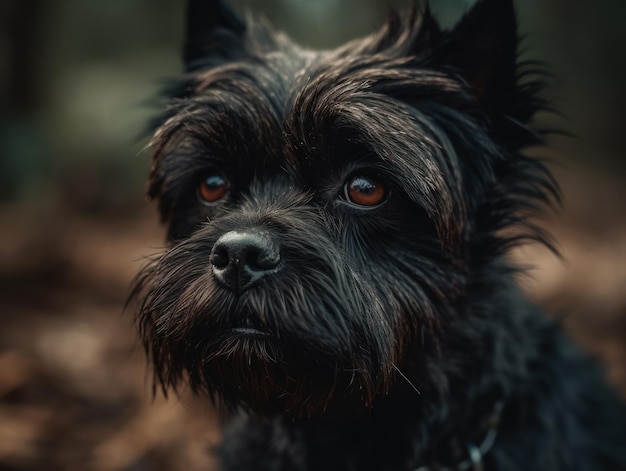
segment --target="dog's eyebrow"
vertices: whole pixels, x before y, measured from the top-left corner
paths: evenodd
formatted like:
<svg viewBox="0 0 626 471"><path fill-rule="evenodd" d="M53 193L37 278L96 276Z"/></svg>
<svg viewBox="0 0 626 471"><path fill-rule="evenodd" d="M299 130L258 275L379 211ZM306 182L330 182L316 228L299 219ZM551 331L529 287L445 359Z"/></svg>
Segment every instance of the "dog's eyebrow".
<svg viewBox="0 0 626 471"><path fill-rule="evenodd" d="M374 152L383 162L383 167L391 166L394 170L393 177L398 181L409 198L424 208L438 227L440 234L447 234L455 227L459 227L458 223L463 217L463 208L454 203L462 200L458 194L462 186L460 170L457 165L453 148L445 138L445 134L434 128L433 123L417 110L388 97L372 95L363 101L357 117L361 122L362 129L367 133L369 144ZM353 104L350 108L354 110L360 107Z"/></svg>
<svg viewBox="0 0 626 471"><path fill-rule="evenodd" d="M211 161L215 164L225 163L236 168L255 166L261 167L270 165L279 153L282 136L280 118L276 109L278 98L247 77L243 75L236 78L228 77L213 77L211 85L207 85L199 94L174 101L168 111L169 116L155 133L150 145L154 150L154 163L157 167L166 159L186 159L192 165L206 164ZM183 146L188 141L194 142L195 146ZM194 152L186 152L186 147ZM199 161L202 156L203 162Z"/></svg>

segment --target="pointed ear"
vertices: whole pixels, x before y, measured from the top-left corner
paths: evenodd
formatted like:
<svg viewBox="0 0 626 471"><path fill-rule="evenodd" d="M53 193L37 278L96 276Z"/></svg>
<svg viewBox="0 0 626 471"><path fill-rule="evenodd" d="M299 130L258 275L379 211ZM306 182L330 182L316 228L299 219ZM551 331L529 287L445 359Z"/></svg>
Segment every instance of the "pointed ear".
<svg viewBox="0 0 626 471"><path fill-rule="evenodd" d="M432 15L428 4L415 3L406 16L392 11L390 18L372 38L371 42L366 43L362 52L372 54L379 53L383 51L387 54L403 57L421 54L425 51L431 50L441 43L442 31Z"/></svg>
<svg viewBox="0 0 626 471"><path fill-rule="evenodd" d="M226 0L188 0L186 23L186 35L183 56L185 71L192 71L237 58L245 54L245 48L246 24L240 16L227 4Z"/></svg>
<svg viewBox="0 0 626 471"><path fill-rule="evenodd" d="M446 32L440 52L443 61L456 69L467 82L481 102L489 108L500 108L511 99L515 88L518 37L517 32L517 22L513 0L479 0L451 31Z"/></svg>
<svg viewBox="0 0 626 471"><path fill-rule="evenodd" d="M424 44L428 47L434 47L442 41L442 31L437 21L433 15L429 3L425 3L424 8L421 14L420 35L421 45L419 42L413 46L414 51L419 53L424 46Z"/></svg>

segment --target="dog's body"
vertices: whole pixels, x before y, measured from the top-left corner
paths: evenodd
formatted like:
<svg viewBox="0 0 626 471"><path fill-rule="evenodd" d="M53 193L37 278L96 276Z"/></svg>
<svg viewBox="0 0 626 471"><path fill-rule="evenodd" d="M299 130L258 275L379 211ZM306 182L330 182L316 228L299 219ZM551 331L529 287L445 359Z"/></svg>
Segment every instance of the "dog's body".
<svg viewBox="0 0 626 471"><path fill-rule="evenodd" d="M526 217L557 196L553 181L541 162L520 153L527 146L542 144L541 135L527 124L543 104L538 96L541 86L516 60L517 38L512 0L483 0L451 31L441 31L428 12L413 11L408 20L392 19L378 34L329 52L305 51L253 21L246 23L220 1L191 2L185 55L186 75L171 89L172 105L156 126L150 190L169 226L170 249L143 270L135 287L140 330L159 382L165 387L180 385L186 374L193 389L207 391L231 419L219 452L223 470L394 470L478 469L538 471L626 469L624 409L602 381L594 366L572 347L553 322L520 295L506 253L510 247L527 238L550 242Z"/></svg>

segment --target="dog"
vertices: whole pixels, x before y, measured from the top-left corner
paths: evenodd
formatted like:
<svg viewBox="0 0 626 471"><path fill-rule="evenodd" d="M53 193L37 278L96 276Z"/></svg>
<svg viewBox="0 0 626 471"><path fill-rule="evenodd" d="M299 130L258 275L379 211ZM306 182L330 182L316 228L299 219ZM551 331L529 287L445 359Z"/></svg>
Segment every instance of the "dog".
<svg viewBox="0 0 626 471"><path fill-rule="evenodd" d="M300 48L261 21L243 18L222 0L191 0L188 8L183 75L167 89L167 108L154 124L149 190L168 229L168 248L142 268L132 290L138 328L158 384L166 391L188 385L214 402L228 422L217 454L224 471L335 470L533 470L626 470L626 412L615 394L606 386L597 367L566 338L557 324L524 297L515 283L518 270L507 257L511 248L529 240L554 245L532 218L547 207L558 205L559 189L543 160L525 154L526 148L544 145L544 135L530 124L535 113L549 106L542 97L544 79L533 64L520 62L513 0L479 0L452 29L441 28L427 6L417 5L405 15L394 15L378 32L328 52Z"/></svg>

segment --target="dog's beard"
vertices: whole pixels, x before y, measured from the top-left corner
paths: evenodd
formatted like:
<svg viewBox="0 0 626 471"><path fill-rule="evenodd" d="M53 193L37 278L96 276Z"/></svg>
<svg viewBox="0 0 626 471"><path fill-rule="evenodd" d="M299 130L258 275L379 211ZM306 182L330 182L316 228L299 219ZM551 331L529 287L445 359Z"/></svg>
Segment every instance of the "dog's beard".
<svg viewBox="0 0 626 471"><path fill-rule="evenodd" d="M181 382L184 370L188 373L191 386L195 389L205 389L228 405L242 405L261 412L285 411L297 416L312 416L344 402L360 408L371 406L375 396L389 388L402 351L418 329L417 318L404 315L408 307L401 304L405 297L393 292L393 284L379 283L385 278L373 267L360 271L309 215L308 219L294 218L298 226L284 226L273 235L279 238L285 264L279 273L238 295L218 284L212 274L209 260L211 249L225 225L207 224L145 267L137 281L134 297L140 301L138 320L143 339L153 362L158 380L165 386L176 386Z"/></svg>

